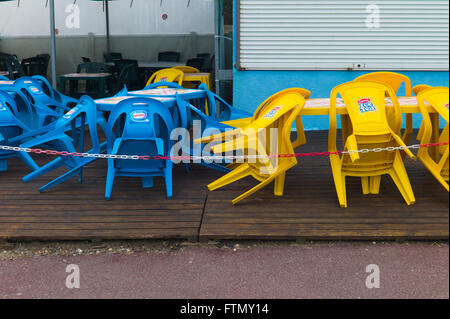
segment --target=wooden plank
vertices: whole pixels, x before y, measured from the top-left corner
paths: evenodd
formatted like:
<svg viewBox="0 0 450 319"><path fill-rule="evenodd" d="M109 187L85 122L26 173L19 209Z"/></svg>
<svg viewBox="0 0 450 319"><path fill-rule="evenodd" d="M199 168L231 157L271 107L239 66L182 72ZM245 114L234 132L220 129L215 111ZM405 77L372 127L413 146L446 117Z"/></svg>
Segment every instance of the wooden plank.
<svg viewBox="0 0 450 319"><path fill-rule="evenodd" d="M387 239L449 239L449 195L434 179L419 161L406 160L405 162L417 201L415 205L407 206L389 176L383 177L379 195L362 195L360 178L347 178L347 188L349 207L345 209L339 208L333 181L328 157L299 158L299 164L287 173L284 197L274 196L272 184L234 206L230 200L259 183L250 177L209 193L199 238L203 241L211 239L319 239L324 240L341 239L360 239L364 240ZM297 152L313 152L327 150L327 132L307 132L307 139L315 143L301 147Z"/></svg>

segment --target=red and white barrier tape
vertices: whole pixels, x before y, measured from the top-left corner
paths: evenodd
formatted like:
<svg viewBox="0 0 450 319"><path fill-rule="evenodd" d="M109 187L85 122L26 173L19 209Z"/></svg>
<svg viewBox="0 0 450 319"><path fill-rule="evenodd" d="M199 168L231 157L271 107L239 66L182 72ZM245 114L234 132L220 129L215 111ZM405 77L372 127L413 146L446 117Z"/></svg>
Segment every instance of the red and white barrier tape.
<svg viewBox="0 0 450 319"><path fill-rule="evenodd" d="M62 156L69 156L90 158L109 159L138 160L153 160L194 161L235 160L253 159L270 158L307 157L324 156L360 153L379 152L386 151L390 152L392 151L410 149L417 149L427 147L431 147L449 145L448 141L443 143L418 144L407 146L392 147L368 149L354 150L331 152L318 152L306 153L284 154L264 155L220 156L159 156L137 155L123 155L105 154L85 153L61 151L50 150L46 150L35 148L24 148L0 145L0 150L7 151L23 152L35 154L57 155Z"/></svg>

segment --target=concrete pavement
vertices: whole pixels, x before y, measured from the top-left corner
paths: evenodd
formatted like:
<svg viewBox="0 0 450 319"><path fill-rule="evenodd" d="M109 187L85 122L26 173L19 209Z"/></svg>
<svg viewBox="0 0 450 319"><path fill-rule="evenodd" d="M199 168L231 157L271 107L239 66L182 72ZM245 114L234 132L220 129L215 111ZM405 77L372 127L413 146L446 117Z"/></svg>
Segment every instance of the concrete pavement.
<svg viewBox="0 0 450 319"><path fill-rule="evenodd" d="M386 243L382 244L360 243L318 243L296 244L242 244L229 248L223 248L199 245L172 251L153 250L137 252L132 255L102 252L98 254L67 256L53 255L18 258L14 260L0 260L0 298L449 298L449 250L447 244L425 243ZM66 267L70 264L78 265L80 272L80 288L68 289L66 285ZM373 264L379 268L380 288L367 289L366 280L371 273L366 272L366 266Z"/></svg>

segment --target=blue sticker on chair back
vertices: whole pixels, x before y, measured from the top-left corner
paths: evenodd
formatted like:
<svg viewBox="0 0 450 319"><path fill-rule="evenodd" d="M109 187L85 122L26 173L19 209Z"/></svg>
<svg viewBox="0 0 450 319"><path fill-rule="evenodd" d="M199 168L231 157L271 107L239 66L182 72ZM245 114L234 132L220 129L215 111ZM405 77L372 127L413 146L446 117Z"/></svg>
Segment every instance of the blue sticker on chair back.
<svg viewBox="0 0 450 319"><path fill-rule="evenodd" d="M376 109L372 102L370 98L364 98L359 100L358 99L359 110L361 114L363 114L367 112L371 112L376 111Z"/></svg>
<svg viewBox="0 0 450 319"><path fill-rule="evenodd" d="M131 121L140 123L145 122L149 122L147 111L143 110L135 110L137 111L133 111L130 115L131 119Z"/></svg>

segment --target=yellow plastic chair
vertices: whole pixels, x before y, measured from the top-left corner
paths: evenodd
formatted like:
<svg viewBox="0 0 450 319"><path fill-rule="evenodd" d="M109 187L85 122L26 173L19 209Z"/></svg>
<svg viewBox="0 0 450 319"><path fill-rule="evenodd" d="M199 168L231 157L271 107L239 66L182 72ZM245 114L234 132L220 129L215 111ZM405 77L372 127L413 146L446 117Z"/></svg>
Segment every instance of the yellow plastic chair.
<svg viewBox="0 0 450 319"><path fill-rule="evenodd" d="M392 88L377 82L358 82L346 83L335 87L331 93L329 142L329 152L336 153L337 149L336 141L337 127L336 113L337 95L341 96L347 109L353 130L344 143L344 151L357 151L363 149L368 149L405 146L404 142L398 134L401 130L402 116L399 103ZM362 188L363 194L379 194L381 175L389 174L394 181L408 205L413 204L415 199L403 162L400 151L394 151L386 151L362 153L352 152L340 155L336 154L329 155L336 189L339 201L341 207L347 207L347 201L345 180L346 176L362 177ZM394 126L390 127L390 122L386 113L385 99L386 93L392 100L394 107L393 113L391 116L394 121ZM405 149L406 154L414 159L416 159L409 149Z"/></svg>
<svg viewBox="0 0 450 319"><path fill-rule="evenodd" d="M247 126L259 116L272 102L276 98L285 94L291 93L297 93L302 95L304 99L309 99L311 93L309 90L301 88L288 88L277 93L268 98L258 107L254 113L253 117L249 118L238 119L230 121L223 122L223 124L229 125L235 127L243 127ZM299 114L295 120L297 135L296 140L292 144L294 149L299 147L307 143L306 137L301 117Z"/></svg>
<svg viewBox="0 0 450 319"><path fill-rule="evenodd" d="M175 69L182 71L184 73L200 73L200 70L194 67L188 66L177 66L172 68Z"/></svg>
<svg viewBox="0 0 450 319"><path fill-rule="evenodd" d="M405 85L405 96L409 97L412 96L411 81L408 77L402 74L393 72L373 72L357 77L354 81L372 81L380 82L392 88L396 94L403 82ZM405 144L409 145L411 143L411 139L413 132L412 114L405 114L405 130L402 138Z"/></svg>
<svg viewBox="0 0 450 319"><path fill-rule="evenodd" d="M417 96L420 92L429 88L431 88L431 86L422 84L420 85L415 86L412 88L413 94ZM421 124L417 137L417 141L418 139L419 141L422 139L423 131L423 125Z"/></svg>
<svg viewBox="0 0 450 319"><path fill-rule="evenodd" d="M271 98L271 102L265 105L256 118L251 120L249 124L244 127L228 132L203 138L195 141L197 143L208 143L212 141L224 141L224 143L216 145L211 148L213 153L236 152L241 151L245 155L251 154L262 155L263 159L256 159L246 158L243 162L236 161L233 165L232 171L207 186L210 191L214 190L251 175L261 183L231 201L235 204L274 181L274 193L277 197L283 195L286 171L297 164L297 160L294 156L280 158L276 157L268 158L268 154L295 154L290 138L292 124L302 109L305 103L304 97L297 91L289 91ZM263 133L269 134L273 128L278 129L276 143Z"/></svg>
<svg viewBox="0 0 450 319"><path fill-rule="evenodd" d="M417 97L419 105L423 118L422 126L423 128L421 144L426 144L430 143L432 136L432 125L430 117L425 105L425 101L429 103L432 107L447 123L439 138L439 142L449 142L449 88L443 87L434 87L421 91ZM433 175L444 187L449 192L449 145L444 145L439 147L439 151L440 159L436 161L430 156L428 148L420 148L418 152L418 157L426 167Z"/></svg>
<svg viewBox="0 0 450 319"><path fill-rule="evenodd" d="M156 72L151 76L146 85L147 86L153 83L160 82L172 82L177 83L181 86L183 82L184 72L176 69L171 68L169 69L163 69Z"/></svg>

